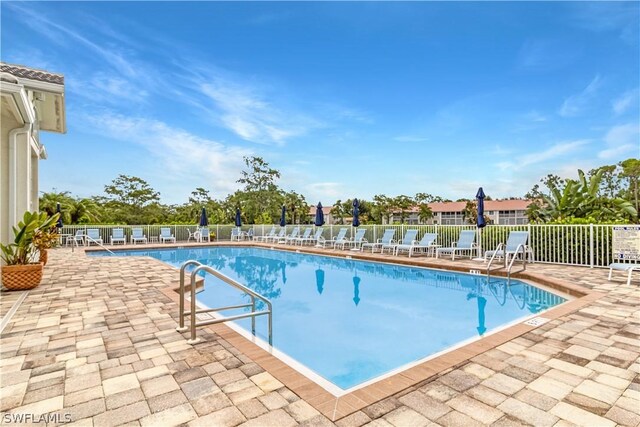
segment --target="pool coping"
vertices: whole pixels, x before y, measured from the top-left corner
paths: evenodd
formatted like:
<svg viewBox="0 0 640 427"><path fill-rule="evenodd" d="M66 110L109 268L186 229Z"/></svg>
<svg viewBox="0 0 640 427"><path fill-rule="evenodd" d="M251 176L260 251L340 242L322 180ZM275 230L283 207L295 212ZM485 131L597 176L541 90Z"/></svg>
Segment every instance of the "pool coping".
<svg viewBox="0 0 640 427"><path fill-rule="evenodd" d="M226 325L220 324L205 326L209 330L224 339L331 420L336 421L408 388L431 381L457 367L468 362L472 358L518 337L539 327L520 322L423 362L392 375L341 396L337 397L269 352ZM163 245L127 246L122 249L171 249L180 247L207 246L237 246L271 248L288 251L339 257L411 266L451 270L469 273L470 266L443 259L407 258L377 254L368 254L360 252L331 250L308 247L276 245L253 242L214 242L197 245ZM606 294L575 285L567 281L531 272L524 271L511 275L515 279L529 280L565 293L576 298L544 312L543 317L550 321L573 312L598 299ZM160 290L172 301L179 305L178 287L171 287ZM491 271L494 276L506 276L506 271ZM484 265L475 267L483 274L487 274ZM86 248L85 252L103 250L96 248ZM149 257L169 268L177 270L163 262Z"/></svg>

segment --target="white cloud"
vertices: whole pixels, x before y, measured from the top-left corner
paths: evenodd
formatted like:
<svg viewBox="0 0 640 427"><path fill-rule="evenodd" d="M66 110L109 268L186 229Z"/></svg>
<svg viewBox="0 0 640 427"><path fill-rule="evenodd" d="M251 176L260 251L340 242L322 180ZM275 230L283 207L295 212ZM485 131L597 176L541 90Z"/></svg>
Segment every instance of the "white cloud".
<svg viewBox="0 0 640 427"><path fill-rule="evenodd" d="M542 122L546 122L548 119L548 117L535 110L534 110L524 115L524 118L529 121L538 123Z"/></svg>
<svg viewBox="0 0 640 427"><path fill-rule="evenodd" d="M611 128L603 138L607 148L606 148L598 153L598 157L602 159L614 159L622 156L626 153L631 153L635 156L640 157L640 126L637 124L630 123L628 124L615 126Z"/></svg>
<svg viewBox="0 0 640 427"><path fill-rule="evenodd" d="M589 103L594 99L597 91L601 85L601 79L599 75L596 75L588 85L579 93L566 98L559 110L559 114L564 117L571 117L580 115L583 111L589 107Z"/></svg>
<svg viewBox="0 0 640 427"><path fill-rule="evenodd" d="M251 155L252 151L243 148L224 145L218 142L197 136L182 129L172 127L161 121L136 117L127 117L116 114L107 113L100 115L87 115L84 119L89 124L88 129L115 139L138 144L144 147L159 161L158 168L163 171L163 176L170 181L183 183L188 188L193 188L193 183L203 182L215 194L225 194L236 190L239 173L243 166L242 157Z"/></svg>
<svg viewBox="0 0 640 427"><path fill-rule="evenodd" d="M616 99L612 101L612 105L613 111L615 115L620 115L630 109L634 104L637 107L639 103L640 93L640 88L636 88L626 92Z"/></svg>
<svg viewBox="0 0 640 427"><path fill-rule="evenodd" d="M203 79L199 85L201 92L212 100L219 111L221 124L245 140L260 143L274 143L282 146L288 139L306 134L309 130L319 125L318 121L309 117L293 111L287 111L266 100L266 96L256 88L246 84L240 84L230 80L219 77L215 77L207 79Z"/></svg>
<svg viewBox="0 0 640 427"><path fill-rule="evenodd" d="M308 202L313 204L318 203L315 201L325 201L322 205L331 203L340 198L345 193L344 184L337 182L320 182L316 183L308 184L305 189L305 195L308 195Z"/></svg>
<svg viewBox="0 0 640 427"><path fill-rule="evenodd" d="M511 162L507 161L497 163L496 166L502 170L521 168L532 165L557 159L567 154L575 152L585 145L591 142L590 140L577 140L573 141L560 142L555 144L543 151L530 153L517 157L515 161Z"/></svg>

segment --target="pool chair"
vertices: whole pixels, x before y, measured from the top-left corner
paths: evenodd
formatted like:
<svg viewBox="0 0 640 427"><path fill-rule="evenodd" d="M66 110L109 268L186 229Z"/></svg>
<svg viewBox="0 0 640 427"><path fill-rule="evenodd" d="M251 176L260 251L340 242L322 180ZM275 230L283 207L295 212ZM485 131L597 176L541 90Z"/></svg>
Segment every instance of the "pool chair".
<svg viewBox="0 0 640 427"><path fill-rule="evenodd" d="M269 232L267 234L259 236L254 236L254 239L252 240L259 242L265 242L270 238L275 236L275 232L276 232L275 226L273 226Z"/></svg>
<svg viewBox="0 0 640 427"><path fill-rule="evenodd" d="M284 237L284 239L279 240L278 243L286 243L288 244L293 242L298 236L300 229L300 227L295 227L289 235Z"/></svg>
<svg viewBox="0 0 640 427"><path fill-rule="evenodd" d="M254 238L254 229L252 228L247 231L242 233L243 238L246 240L253 240Z"/></svg>
<svg viewBox="0 0 640 427"><path fill-rule="evenodd" d="M381 253L384 253L385 249L389 249L390 253L396 254L396 249L398 245L409 246L416 243L416 239L418 230L414 229L410 229L405 232L405 236L403 238L399 243L386 245L381 245Z"/></svg>
<svg viewBox="0 0 640 427"><path fill-rule="evenodd" d="M265 238L265 242L269 242L274 243L278 242L286 237L286 227L282 227L277 235L272 236Z"/></svg>
<svg viewBox="0 0 640 427"><path fill-rule="evenodd" d="M172 242L176 243L176 239L172 233L171 232L170 228L166 227L161 227L160 230L159 240L161 243Z"/></svg>
<svg viewBox="0 0 640 427"><path fill-rule="evenodd" d="M345 246L349 246L351 250L361 250L361 245L368 241L364 238L366 231L366 229L361 228L357 230L356 234L352 240L347 240L343 242L338 243L335 245L336 249L339 245L344 251Z"/></svg>
<svg viewBox="0 0 640 427"><path fill-rule="evenodd" d="M208 228L204 227L199 230L200 235L199 237L199 241L202 242L206 240L207 242L211 242L210 232Z"/></svg>
<svg viewBox="0 0 640 427"><path fill-rule="evenodd" d="M609 271L608 280L611 281L613 270L617 270L627 272L627 280L626 284L629 285L631 284L631 277L633 271L640 271L640 264L636 263L618 263L614 262L609 265Z"/></svg>
<svg viewBox="0 0 640 427"><path fill-rule="evenodd" d="M348 233L348 228L341 228L336 236L333 237L333 239L327 240L323 240L322 243L323 248L330 247L331 247L335 248L337 244L341 244L344 242L348 241L346 237L347 231Z"/></svg>
<svg viewBox="0 0 640 427"><path fill-rule="evenodd" d="M187 229L188 235L187 242L188 242L192 239L197 242L198 240L198 234L199 232L197 228L196 231L192 232L188 227Z"/></svg>
<svg viewBox="0 0 640 427"><path fill-rule="evenodd" d="M302 244L302 242L310 238L311 234L311 232L314 230L310 227L306 227L302 235L293 239L290 243L297 244Z"/></svg>
<svg viewBox="0 0 640 427"><path fill-rule="evenodd" d="M382 238L378 239L375 243L365 243L361 246L363 251L368 248L370 248L372 253L376 252L376 249L383 247L381 246L386 246L391 245L395 242L393 238L395 234L395 229L386 229L384 233Z"/></svg>
<svg viewBox="0 0 640 427"><path fill-rule="evenodd" d="M126 239L124 234L124 230L121 228L114 228L110 237L110 244L114 246L117 242L118 243L126 244Z"/></svg>
<svg viewBox="0 0 640 427"><path fill-rule="evenodd" d="M423 252L428 253L434 251L436 247L434 243L437 238L437 233L425 233L420 241L418 242L415 241L408 245L403 244L403 243L396 245L395 252L396 257L401 252L408 252L408 256L411 257L413 253Z"/></svg>
<svg viewBox="0 0 640 427"><path fill-rule="evenodd" d="M93 243L102 245L103 244L103 240L100 236L99 231L98 229L87 229L87 231L85 243L89 246Z"/></svg>
<svg viewBox="0 0 640 427"><path fill-rule="evenodd" d="M485 262L489 260L493 260L495 258L503 258L505 266L509 263L509 258L515 257L519 254L526 256L531 253L527 244L529 236L529 232L525 231L511 231L507 239L507 243L499 243L495 250L491 251L486 251L484 255Z"/></svg>
<svg viewBox="0 0 640 427"><path fill-rule="evenodd" d="M453 243L455 244L451 247L444 247L436 249L436 259L441 254L451 253L451 259L455 260L456 253L461 252L467 251L471 254L477 247L474 241L475 240L476 232L475 230L461 230L458 241Z"/></svg>
<svg viewBox="0 0 640 427"><path fill-rule="evenodd" d="M320 244L320 241L324 240L322 237L323 232L323 228L319 226L313 236L311 236L306 239L302 239L299 241L300 245L309 244Z"/></svg>
<svg viewBox="0 0 640 427"><path fill-rule="evenodd" d="M132 229L131 242L133 244L135 244L139 242L147 244L146 243L148 242L147 238L143 233L143 232L142 228L134 228Z"/></svg>
<svg viewBox="0 0 640 427"><path fill-rule="evenodd" d="M243 234L240 228L238 227L236 227L231 230L231 234L230 239L232 241L239 241L243 239Z"/></svg>
<svg viewBox="0 0 640 427"><path fill-rule="evenodd" d="M84 245L85 243L85 231L81 229L80 230L76 230L75 235L73 236L69 239L67 239L67 243L71 242L73 244L77 246Z"/></svg>

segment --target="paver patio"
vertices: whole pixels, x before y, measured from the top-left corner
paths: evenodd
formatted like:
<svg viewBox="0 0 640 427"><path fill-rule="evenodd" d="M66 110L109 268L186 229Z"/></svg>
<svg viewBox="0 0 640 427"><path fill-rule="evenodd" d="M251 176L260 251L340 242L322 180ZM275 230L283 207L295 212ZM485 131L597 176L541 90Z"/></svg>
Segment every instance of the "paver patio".
<svg viewBox="0 0 640 427"><path fill-rule="evenodd" d="M537 425L640 426L640 288L636 279L629 287L621 276L607 283L606 270L534 264L529 270L599 291L604 296L501 345L341 419L328 418L219 335L203 328L197 334L205 340L196 346L187 345L185 335L176 332L178 307L165 293L177 285L177 270L149 258L86 257L83 253L62 249L51 250L42 285L29 293L1 334L0 409L4 414L48 413L69 414L73 425L94 425L285 426L290 425L387 426L440 425L444 426L503 425ZM1 308L3 317L21 294L3 292ZM458 266L470 261L456 261Z"/></svg>

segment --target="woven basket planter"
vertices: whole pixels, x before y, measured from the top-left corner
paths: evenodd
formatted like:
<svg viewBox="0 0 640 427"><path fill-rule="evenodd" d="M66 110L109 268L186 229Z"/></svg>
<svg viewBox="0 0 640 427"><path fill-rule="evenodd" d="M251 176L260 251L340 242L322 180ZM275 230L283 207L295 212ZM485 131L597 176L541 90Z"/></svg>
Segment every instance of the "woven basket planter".
<svg viewBox="0 0 640 427"><path fill-rule="evenodd" d="M39 258L39 262L43 264L43 266L47 264L48 260L48 250L44 249L42 250L40 250Z"/></svg>
<svg viewBox="0 0 640 427"><path fill-rule="evenodd" d="M3 286L9 290L26 290L36 288L40 283L42 278L43 266L40 262L35 264L3 266L1 272Z"/></svg>

